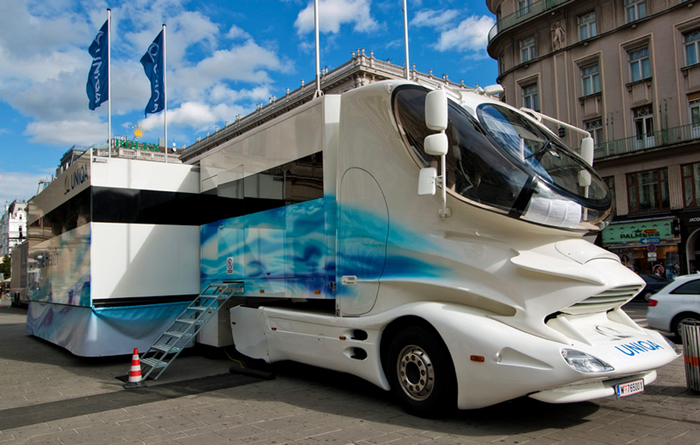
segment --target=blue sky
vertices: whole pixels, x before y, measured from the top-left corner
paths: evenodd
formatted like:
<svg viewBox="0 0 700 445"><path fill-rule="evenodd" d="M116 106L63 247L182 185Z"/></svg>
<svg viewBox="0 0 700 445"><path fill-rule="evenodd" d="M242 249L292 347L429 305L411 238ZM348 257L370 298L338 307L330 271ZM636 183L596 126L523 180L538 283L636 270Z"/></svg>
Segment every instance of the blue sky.
<svg viewBox="0 0 700 445"><path fill-rule="evenodd" d="M52 177L62 155L72 146L107 142L107 103L90 112L85 88L91 58L87 50L111 8L112 26L112 133L134 139L132 126L141 125L146 129L141 141L156 142L163 134L162 113L145 119L143 111L149 97L149 84L139 60L165 23L167 27L168 145L190 145L196 138L256 109L256 104L299 87L303 78L307 83L315 80L313 0L225 0L221 2L177 0L84 1L68 0L2 0L0 19L0 202L29 198L36 192L38 180ZM451 80L485 86L496 82L497 64L486 53L487 34L495 19L486 7L486 1L408 0L410 63L423 73L432 69L435 75L448 74ZM332 69L346 62L357 47L374 52L375 57L400 65L404 64L402 0L320 0L320 25L321 67Z"/></svg>

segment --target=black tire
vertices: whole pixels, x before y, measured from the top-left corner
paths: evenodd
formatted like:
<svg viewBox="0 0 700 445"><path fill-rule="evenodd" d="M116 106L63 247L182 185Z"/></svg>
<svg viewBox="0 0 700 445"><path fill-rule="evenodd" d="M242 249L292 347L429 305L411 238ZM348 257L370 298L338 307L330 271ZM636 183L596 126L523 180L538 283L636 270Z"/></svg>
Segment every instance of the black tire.
<svg viewBox="0 0 700 445"><path fill-rule="evenodd" d="M429 418L443 415L453 410L456 406L457 387L454 368L448 349L440 338L431 331L420 327L411 327L400 332L392 339L389 349L386 363L387 371L392 391L406 411L414 415Z"/></svg>
<svg viewBox="0 0 700 445"><path fill-rule="evenodd" d="M674 319L672 323L672 330L674 334L675 334L677 338L681 339L680 324L685 321L693 321L700 322L700 318L697 314L691 313L684 313L677 315Z"/></svg>

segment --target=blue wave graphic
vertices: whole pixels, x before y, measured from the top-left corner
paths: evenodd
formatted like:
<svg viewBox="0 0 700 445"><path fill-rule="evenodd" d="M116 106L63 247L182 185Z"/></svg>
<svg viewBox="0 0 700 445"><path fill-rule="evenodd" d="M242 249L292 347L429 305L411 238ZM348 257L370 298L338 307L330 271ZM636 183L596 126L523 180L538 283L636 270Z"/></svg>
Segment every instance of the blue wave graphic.
<svg viewBox="0 0 700 445"><path fill-rule="evenodd" d="M201 227L202 252L200 276L202 289L212 283L227 280L244 280L247 295L319 298L335 298L329 283L336 282L341 275L354 275L366 281L421 279L431 281L451 273L446 267L426 262L425 258L445 255L422 235L393 223L390 229L387 220L363 208L345 207L340 216L340 229L336 228L336 204L334 196L211 223ZM336 267L336 241L342 249L337 256L341 266Z"/></svg>

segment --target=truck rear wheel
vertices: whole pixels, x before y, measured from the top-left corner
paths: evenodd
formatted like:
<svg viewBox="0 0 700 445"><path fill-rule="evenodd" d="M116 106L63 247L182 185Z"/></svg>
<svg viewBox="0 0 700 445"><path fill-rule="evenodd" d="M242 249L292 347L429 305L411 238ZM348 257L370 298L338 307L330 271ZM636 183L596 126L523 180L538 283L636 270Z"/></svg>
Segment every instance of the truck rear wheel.
<svg viewBox="0 0 700 445"><path fill-rule="evenodd" d="M436 417L454 409L456 400L456 381L452 361L447 348L439 337L428 330L421 327L412 327L399 332L393 339L389 348L387 364L387 372L393 392L407 412L422 417Z"/></svg>

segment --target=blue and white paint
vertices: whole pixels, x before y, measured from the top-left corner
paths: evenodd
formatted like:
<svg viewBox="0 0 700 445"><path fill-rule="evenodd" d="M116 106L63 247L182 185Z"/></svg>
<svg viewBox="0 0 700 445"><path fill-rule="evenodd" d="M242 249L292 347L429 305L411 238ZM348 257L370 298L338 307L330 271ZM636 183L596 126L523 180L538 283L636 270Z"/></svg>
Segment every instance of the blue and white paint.
<svg viewBox="0 0 700 445"><path fill-rule="evenodd" d="M86 224L31 248L29 253L28 266L29 296L30 301L76 306L90 307L92 303L91 296L90 252L91 236L91 224Z"/></svg>
<svg viewBox="0 0 700 445"><path fill-rule="evenodd" d="M425 239L400 229L389 230L388 224L368 210L344 207L336 219L337 207L334 196L211 223L201 227L201 289L206 288L209 284L226 280L239 280L245 282L245 296L304 298L334 298L350 291L339 287L334 290L330 283L338 281L342 275L350 274L366 281L445 278L446 268L425 263L417 256ZM394 248L389 246L390 239L398 243Z"/></svg>
<svg viewBox="0 0 700 445"><path fill-rule="evenodd" d="M279 208L254 214L223 220L202 226L200 237L202 253L201 262L201 284L202 290L211 283L226 280L245 280L247 295L322 298L333 298L329 283L335 275L335 250L332 241L335 235L332 200L319 199L299 204Z"/></svg>

